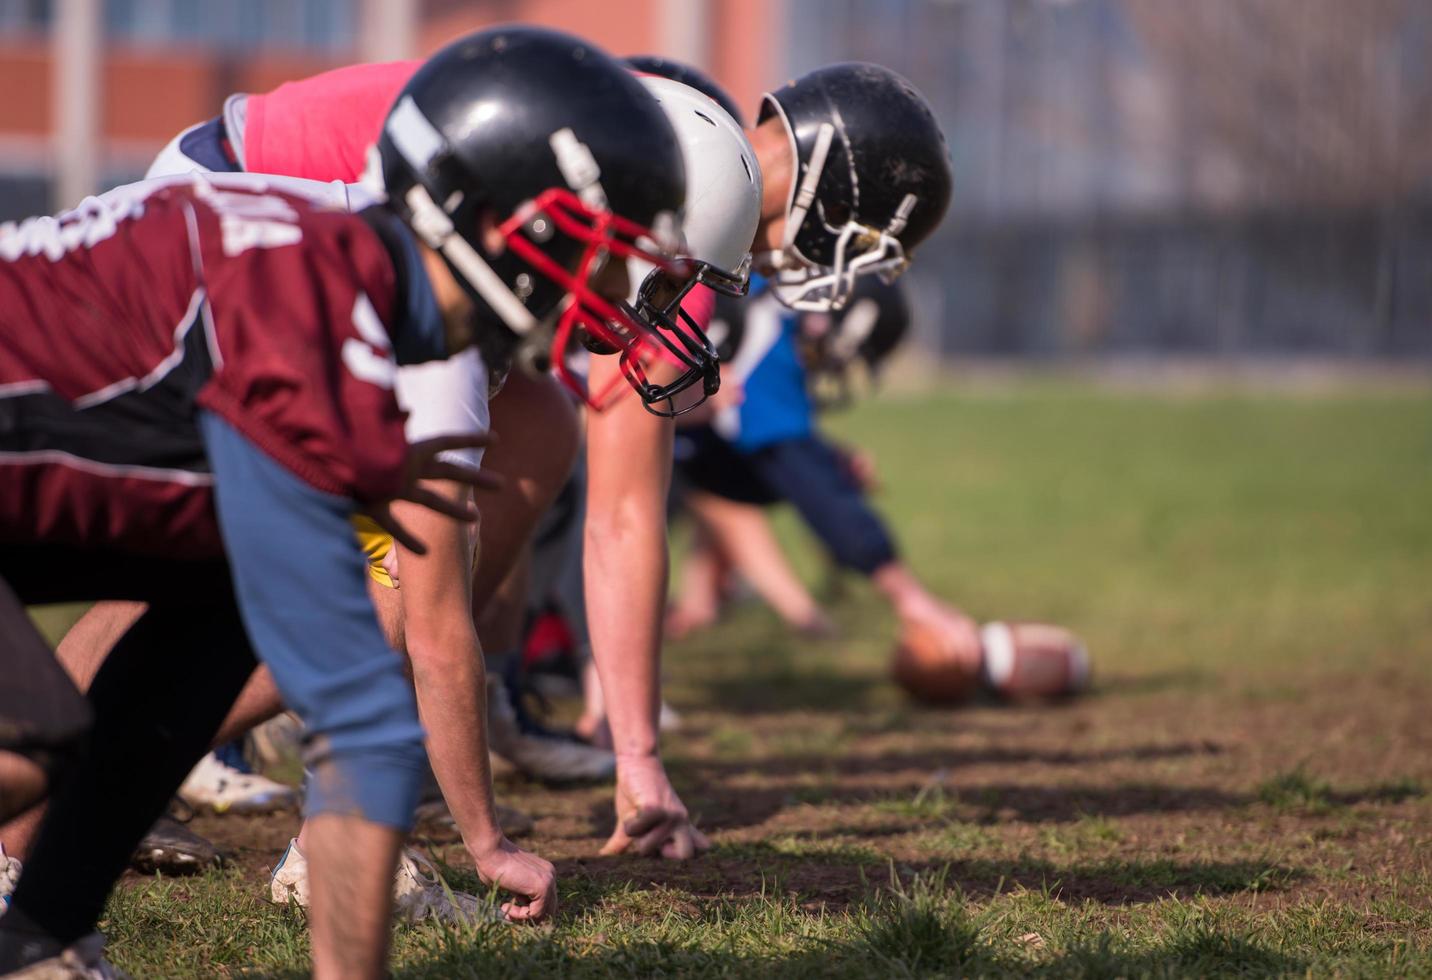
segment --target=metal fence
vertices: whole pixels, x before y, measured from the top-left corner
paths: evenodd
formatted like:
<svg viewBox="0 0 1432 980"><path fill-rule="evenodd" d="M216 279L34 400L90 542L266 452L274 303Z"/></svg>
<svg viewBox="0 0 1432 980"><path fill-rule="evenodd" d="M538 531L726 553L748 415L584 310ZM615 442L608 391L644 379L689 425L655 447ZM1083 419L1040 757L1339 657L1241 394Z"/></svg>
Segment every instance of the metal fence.
<svg viewBox="0 0 1432 980"><path fill-rule="evenodd" d="M1029 355L1048 358L1100 354L1167 353L1220 357L1284 354L1432 360L1432 205L1384 212L1256 212L1228 218L1194 215L1086 220L1035 219L957 223L922 250L912 278L927 345L941 354Z"/></svg>
<svg viewBox="0 0 1432 980"><path fill-rule="evenodd" d="M864 59L896 66L928 96L950 140L957 190L947 225L922 250L912 277L929 347L936 352L1054 356L1168 352L1220 356L1292 354L1381 358L1432 358L1432 65L1421 53L1432 36L1432 5L1418 0L956 0L787 0L788 75L837 60Z"/></svg>

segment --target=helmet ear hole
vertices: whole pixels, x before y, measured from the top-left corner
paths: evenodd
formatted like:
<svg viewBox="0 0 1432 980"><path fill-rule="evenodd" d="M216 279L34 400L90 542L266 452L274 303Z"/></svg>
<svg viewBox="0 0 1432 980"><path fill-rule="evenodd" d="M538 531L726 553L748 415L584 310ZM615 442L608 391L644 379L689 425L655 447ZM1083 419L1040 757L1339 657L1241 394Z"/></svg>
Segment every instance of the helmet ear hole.
<svg viewBox="0 0 1432 980"><path fill-rule="evenodd" d="M824 223L833 228L842 228L851 220L852 212L849 202L844 200L828 202L817 202Z"/></svg>

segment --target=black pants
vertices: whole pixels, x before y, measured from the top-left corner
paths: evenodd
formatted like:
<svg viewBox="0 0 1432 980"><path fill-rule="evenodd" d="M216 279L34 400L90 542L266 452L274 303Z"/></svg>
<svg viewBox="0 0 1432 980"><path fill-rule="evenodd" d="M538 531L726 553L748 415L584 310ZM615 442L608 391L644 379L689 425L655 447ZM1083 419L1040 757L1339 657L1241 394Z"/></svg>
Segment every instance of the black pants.
<svg viewBox="0 0 1432 980"><path fill-rule="evenodd" d="M55 775L48 811L13 898L13 908L57 940L67 944L93 930L110 891L141 837L162 812L190 769L205 752L256 663L238 613L227 568L223 561L176 561L43 547L0 548L0 576L25 604L126 598L148 603L148 610L113 647L85 697L94 720L72 761ZM0 637L7 675L12 656L21 657L44 694L68 713L73 706L55 685L55 671L38 666L35 636L15 639ZM58 732L67 723L62 717L49 727ZM0 933L5 932L9 915L0 918Z"/></svg>
<svg viewBox="0 0 1432 980"><path fill-rule="evenodd" d="M27 757L52 774L61 761L68 758L90 726L93 717L85 700L77 691L26 614L25 609L5 583L0 580L0 750L12 751ZM6 787L0 784L0 823L18 815L25 803L6 794Z"/></svg>
<svg viewBox="0 0 1432 980"><path fill-rule="evenodd" d="M762 506L783 502L791 503L840 566L867 576L898 557L894 540L833 447L818 435L784 440L750 452L739 452L710 429L696 428L679 434L676 461L677 476L696 488L728 500Z"/></svg>

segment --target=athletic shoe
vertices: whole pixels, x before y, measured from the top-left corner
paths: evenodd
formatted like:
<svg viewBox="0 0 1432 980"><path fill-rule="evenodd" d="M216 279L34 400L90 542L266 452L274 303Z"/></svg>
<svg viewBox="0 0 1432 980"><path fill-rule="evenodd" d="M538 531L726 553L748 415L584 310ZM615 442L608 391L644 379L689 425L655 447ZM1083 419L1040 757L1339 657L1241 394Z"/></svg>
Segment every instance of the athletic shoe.
<svg viewBox="0 0 1432 980"><path fill-rule="evenodd" d="M11 896L18 882L22 868L22 863L19 859L8 856L4 849L3 843L0 843L0 916L9 908Z"/></svg>
<svg viewBox="0 0 1432 980"><path fill-rule="evenodd" d="M523 774L544 782L559 783L602 781L612 778L616 771L613 752L588 745L570 736L563 736L544 730L519 709L500 678L490 675L488 683L488 727L491 752Z"/></svg>
<svg viewBox="0 0 1432 980"><path fill-rule="evenodd" d="M249 756L253 765L260 768L275 766L299 758L304 729L301 721L291 712L284 712L250 730L246 737Z"/></svg>
<svg viewBox="0 0 1432 980"><path fill-rule="evenodd" d="M412 849L405 849L401 854L394 882L394 911L397 919L411 924L429 920L436 920L454 924L504 921L504 917L497 907L477 896L451 891L428 860ZM297 839L293 838L271 877L270 900L277 904L296 904L304 908L309 907L309 876L306 858L298 849Z"/></svg>
<svg viewBox="0 0 1432 980"><path fill-rule="evenodd" d="M506 920L500 908L480 897L451 890L431 862L415 850L405 849L400 858L395 879L394 898L395 913L401 920L416 923L431 919L452 924L467 924L501 922Z"/></svg>
<svg viewBox="0 0 1432 980"><path fill-rule="evenodd" d="M311 906L308 885L308 869L305 856L299 851L297 839L293 838L290 842L279 862L272 871L269 892L270 901L276 904L286 905L295 904L305 909Z"/></svg>
<svg viewBox="0 0 1432 980"><path fill-rule="evenodd" d="M130 868L145 874L161 873L172 876L194 874L211 867L223 867L224 858L215 845L206 839L191 831L171 815L164 815L158 820L140 842L130 860Z"/></svg>
<svg viewBox="0 0 1432 980"><path fill-rule="evenodd" d="M299 793L296 789L255 774L243 772L220 761L213 753L205 755L187 777L179 791L179 797L195 809L207 809L219 814L230 812L241 814L266 813L297 806Z"/></svg>
<svg viewBox="0 0 1432 980"><path fill-rule="evenodd" d="M96 932L79 939L56 956L46 958L5 976L9 980L128 980L128 976L117 969L103 957L105 938Z"/></svg>

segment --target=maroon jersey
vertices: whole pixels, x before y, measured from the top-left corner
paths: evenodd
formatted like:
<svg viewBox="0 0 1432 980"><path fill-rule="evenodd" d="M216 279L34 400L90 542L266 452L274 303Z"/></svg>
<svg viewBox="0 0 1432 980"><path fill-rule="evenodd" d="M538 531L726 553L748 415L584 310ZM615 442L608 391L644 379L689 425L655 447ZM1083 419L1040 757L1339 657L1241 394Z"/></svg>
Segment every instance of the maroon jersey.
<svg viewBox="0 0 1432 980"><path fill-rule="evenodd" d="M322 208L288 194L220 188L197 182L117 191L58 218L40 218L0 229L0 542L41 541L177 556L217 555L222 550L212 507L212 480L196 422L199 407L220 415L270 457L319 490L368 502L399 491L407 446L392 389L394 371L389 334L397 290L392 258L363 218Z"/></svg>

